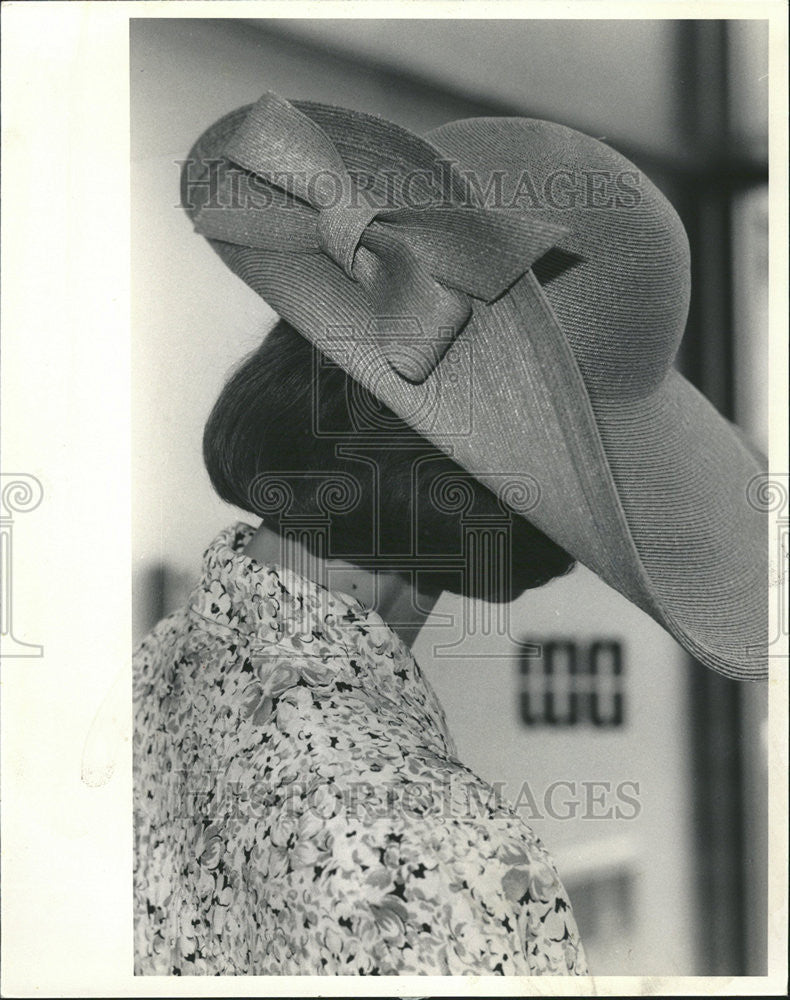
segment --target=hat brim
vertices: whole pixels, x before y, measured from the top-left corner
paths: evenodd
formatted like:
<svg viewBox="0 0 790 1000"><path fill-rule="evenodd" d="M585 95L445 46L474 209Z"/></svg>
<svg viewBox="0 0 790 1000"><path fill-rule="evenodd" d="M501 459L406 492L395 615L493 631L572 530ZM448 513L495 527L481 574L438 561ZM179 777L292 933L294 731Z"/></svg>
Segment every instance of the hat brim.
<svg viewBox="0 0 790 1000"><path fill-rule="evenodd" d="M393 409L496 493L504 475L530 475L538 484L525 517L657 621L701 662L728 677L759 680L767 675L768 604L767 581L768 536L765 512L753 501L753 485L764 469L733 427L675 370L648 399L594 408L565 337L530 272L499 302L479 308L454 345L455 356L467 358L459 365L450 354L423 385L413 386L389 372L375 344L362 343L352 355L326 341L318 344Z"/></svg>
<svg viewBox="0 0 790 1000"><path fill-rule="evenodd" d="M477 478L497 492L504 474L531 476L538 486L525 517L657 621L700 661L723 675L739 679L763 679L767 674L768 606L768 541L766 513L753 503L750 489L764 467L733 427L675 370L646 398L620 403L593 403L567 340L533 272L526 273L502 298L490 304L475 302L472 316L445 358L422 384L408 383L392 369L375 337L366 335L373 315L363 296L335 264L322 254L274 253L210 241L225 262L286 319L395 412ZM227 137L244 118L244 108L209 128L193 149L190 159L207 160L220 156ZM333 108L321 126L343 138L345 116L358 128L366 116ZM371 119L377 130L376 158L387 135L381 119ZM344 157L354 152L345 141Z"/></svg>
<svg viewBox="0 0 790 1000"><path fill-rule="evenodd" d="M485 481L496 470L521 469L538 478L540 499L527 515L532 522L659 622L700 661L724 675L739 679L758 679L767 676L768 604L768 541L766 513L755 502L755 486L765 469L739 434L692 385L673 369L659 388L644 400L594 406L562 331L532 274L527 274L501 303L483 309L487 313L467 332L474 349L475 434L455 443L455 458Z"/></svg>

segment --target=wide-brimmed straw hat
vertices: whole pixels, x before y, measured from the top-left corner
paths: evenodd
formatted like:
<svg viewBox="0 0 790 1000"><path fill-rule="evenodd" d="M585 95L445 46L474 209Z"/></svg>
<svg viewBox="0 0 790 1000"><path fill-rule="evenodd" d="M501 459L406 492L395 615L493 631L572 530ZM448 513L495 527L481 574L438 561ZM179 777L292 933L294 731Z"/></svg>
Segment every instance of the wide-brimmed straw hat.
<svg viewBox="0 0 790 1000"><path fill-rule="evenodd" d="M526 508L506 498L536 526L663 626L701 662L734 679L762 678L767 674L767 519L753 498L765 463L742 436L672 366L686 324L690 287L689 250L684 228L670 203L634 165L603 143L559 124L515 117L460 119L422 137L373 115L265 94L257 103L224 116L199 138L182 170L182 201L195 225L230 267L279 314L408 423L496 493L504 474L526 474L536 486Z"/></svg>

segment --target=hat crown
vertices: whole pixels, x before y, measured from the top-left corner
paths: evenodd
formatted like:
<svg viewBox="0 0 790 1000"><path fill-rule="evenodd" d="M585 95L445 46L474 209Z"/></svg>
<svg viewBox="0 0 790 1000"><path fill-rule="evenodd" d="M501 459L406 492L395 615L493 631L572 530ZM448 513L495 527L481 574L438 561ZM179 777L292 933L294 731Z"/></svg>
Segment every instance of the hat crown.
<svg viewBox="0 0 790 1000"><path fill-rule="evenodd" d="M636 166L602 142L559 124L523 118L478 118L452 122L429 133L426 138L456 165L476 201L507 208L536 211L548 221L567 226L570 233L533 268L568 340L593 401L642 399L661 386L673 361L685 329L690 295L690 254L685 228L668 200Z"/></svg>

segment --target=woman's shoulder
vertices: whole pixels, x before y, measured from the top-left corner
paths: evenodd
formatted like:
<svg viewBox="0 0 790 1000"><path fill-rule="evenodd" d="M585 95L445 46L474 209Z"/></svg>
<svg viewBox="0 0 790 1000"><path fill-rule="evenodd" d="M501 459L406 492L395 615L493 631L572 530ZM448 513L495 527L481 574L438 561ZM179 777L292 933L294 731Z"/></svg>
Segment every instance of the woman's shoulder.
<svg viewBox="0 0 790 1000"><path fill-rule="evenodd" d="M165 659L170 652L174 649L187 633L188 629L187 617L187 608L181 607L174 610L159 620L138 642L133 650L132 661L135 674L147 672L159 662Z"/></svg>

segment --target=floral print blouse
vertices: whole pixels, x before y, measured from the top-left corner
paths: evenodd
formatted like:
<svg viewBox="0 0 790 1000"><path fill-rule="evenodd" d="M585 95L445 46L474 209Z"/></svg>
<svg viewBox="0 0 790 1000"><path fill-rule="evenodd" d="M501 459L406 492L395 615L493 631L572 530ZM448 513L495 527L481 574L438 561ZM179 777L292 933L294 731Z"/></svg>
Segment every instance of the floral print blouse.
<svg viewBox="0 0 790 1000"><path fill-rule="evenodd" d="M261 565L241 551L255 530L241 521L221 532L205 553L202 576L185 607L163 619L135 650L135 974L191 975L344 974L585 975L585 959L570 905L551 859L533 832L491 788L460 763L438 699L406 646L377 614L282 567Z"/></svg>

